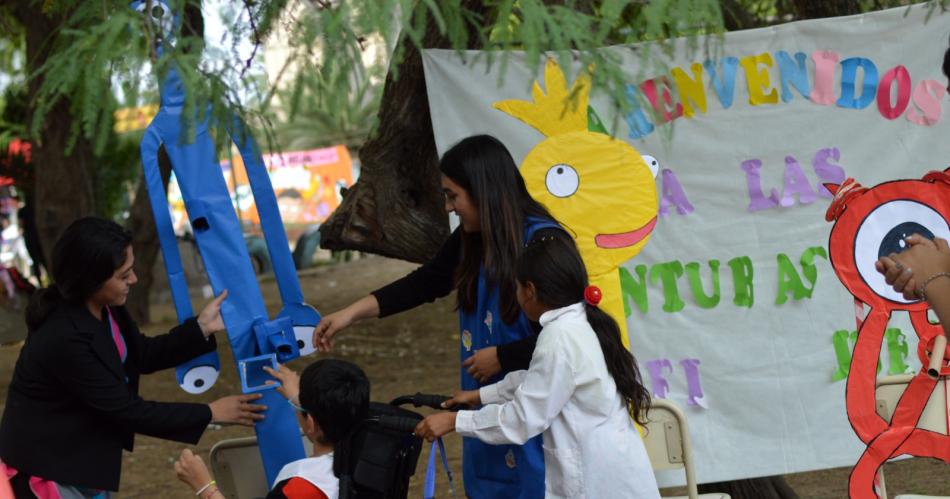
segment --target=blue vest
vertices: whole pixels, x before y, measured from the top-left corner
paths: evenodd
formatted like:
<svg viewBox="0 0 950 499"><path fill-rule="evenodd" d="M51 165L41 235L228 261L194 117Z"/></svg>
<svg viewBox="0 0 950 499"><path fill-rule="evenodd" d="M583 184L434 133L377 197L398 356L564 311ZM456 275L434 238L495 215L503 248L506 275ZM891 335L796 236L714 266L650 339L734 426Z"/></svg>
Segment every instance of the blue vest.
<svg viewBox="0 0 950 499"><path fill-rule="evenodd" d="M469 499L488 499L501 498L524 499L540 499L544 497L545 479L542 440L540 434L523 445L489 445L475 438L463 438L463 468L465 491ZM534 334L528 319L521 312L514 323L505 325L499 309L500 293L498 288L487 286L484 267L479 272L477 303L472 312L459 311L461 336L460 351L462 363L479 349L517 341ZM529 241L535 231L542 228L561 227L552 221L530 217L525 222L525 242ZM462 367L461 372L461 387L465 390L474 390L483 386ZM486 384L496 383L507 373L502 372Z"/></svg>

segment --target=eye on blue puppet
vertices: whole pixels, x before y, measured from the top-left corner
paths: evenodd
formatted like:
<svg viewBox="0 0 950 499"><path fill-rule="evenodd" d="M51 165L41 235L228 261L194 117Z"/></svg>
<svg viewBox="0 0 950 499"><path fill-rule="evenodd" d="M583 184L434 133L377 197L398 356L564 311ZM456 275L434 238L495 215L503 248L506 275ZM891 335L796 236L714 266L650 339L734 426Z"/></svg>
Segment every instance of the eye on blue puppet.
<svg viewBox="0 0 950 499"><path fill-rule="evenodd" d="M171 67L160 84L161 101L159 111L146 130L140 148L146 182L177 315L180 322L194 316L158 165L158 150L163 146L171 162L206 271L215 295L226 289L230 292L221 311L236 362L273 353L281 364L313 350L309 345L312 331L320 319L318 312L304 302L271 183L261 156L248 130L237 116L232 116L230 123L213 123L224 127L239 150L245 165L284 307L273 320L268 317L263 299L209 131L209 112L204 120L196 119L194 141L185 141L182 126L185 92L176 67ZM293 410L275 390L264 390L260 403L268 407L265 419L255 425L267 482L272 484L282 465L306 457ZM214 351L177 366L177 381L185 391L195 394L204 392L214 384L220 371L220 359ZM177 29L178 19L165 1L152 0L150 14L164 35L156 47L159 54L171 43L173 30ZM147 1L135 0L130 6L140 12L146 11Z"/></svg>

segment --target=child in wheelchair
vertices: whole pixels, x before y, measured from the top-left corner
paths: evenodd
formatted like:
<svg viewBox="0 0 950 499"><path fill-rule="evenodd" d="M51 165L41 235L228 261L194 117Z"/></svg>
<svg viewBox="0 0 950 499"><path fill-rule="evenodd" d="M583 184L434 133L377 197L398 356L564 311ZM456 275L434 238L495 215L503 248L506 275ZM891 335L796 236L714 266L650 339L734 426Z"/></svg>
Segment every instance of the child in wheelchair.
<svg viewBox="0 0 950 499"><path fill-rule="evenodd" d="M334 454L336 447L349 437L368 415L370 383L363 371L353 363L335 359L321 359L310 364L300 376L285 366L281 366L277 371L267 368L269 374L281 382L277 389L297 411L297 419L303 433L313 444L313 453L311 457L291 462L283 467L266 497L270 499L286 498L293 499L336 499L340 496L340 481L334 472ZM203 460L185 448L174 466L179 479L188 484L200 499L224 499Z"/></svg>

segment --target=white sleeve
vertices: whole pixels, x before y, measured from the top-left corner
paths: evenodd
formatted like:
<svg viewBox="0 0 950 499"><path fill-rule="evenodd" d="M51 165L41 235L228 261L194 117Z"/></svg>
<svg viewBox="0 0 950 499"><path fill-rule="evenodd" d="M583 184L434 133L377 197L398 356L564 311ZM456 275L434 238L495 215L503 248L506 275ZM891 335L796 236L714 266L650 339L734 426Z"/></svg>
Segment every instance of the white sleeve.
<svg viewBox="0 0 950 499"><path fill-rule="evenodd" d="M496 404L512 400L517 389L523 382L528 372L527 370L512 371L501 380L493 384L484 386L479 389L480 400L482 404Z"/></svg>
<svg viewBox="0 0 950 499"><path fill-rule="evenodd" d="M553 351L544 351L536 349L528 371L524 374L522 382L515 391L512 399L502 404L487 405L477 411L459 411L456 421L456 430L461 436L474 437L491 444L511 443L520 445L547 429L570 399L575 389L575 383L573 369L565 360L566 356Z"/></svg>

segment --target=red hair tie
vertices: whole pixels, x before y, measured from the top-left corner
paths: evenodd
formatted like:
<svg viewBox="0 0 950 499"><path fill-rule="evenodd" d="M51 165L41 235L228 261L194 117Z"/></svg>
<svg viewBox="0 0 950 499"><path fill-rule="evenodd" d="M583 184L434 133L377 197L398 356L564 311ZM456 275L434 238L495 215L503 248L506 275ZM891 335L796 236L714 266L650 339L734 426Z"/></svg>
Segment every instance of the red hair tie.
<svg viewBox="0 0 950 499"><path fill-rule="evenodd" d="M602 294L601 290L596 286L590 285L585 288L584 293L584 299L586 303L592 306L597 307L602 299Z"/></svg>

